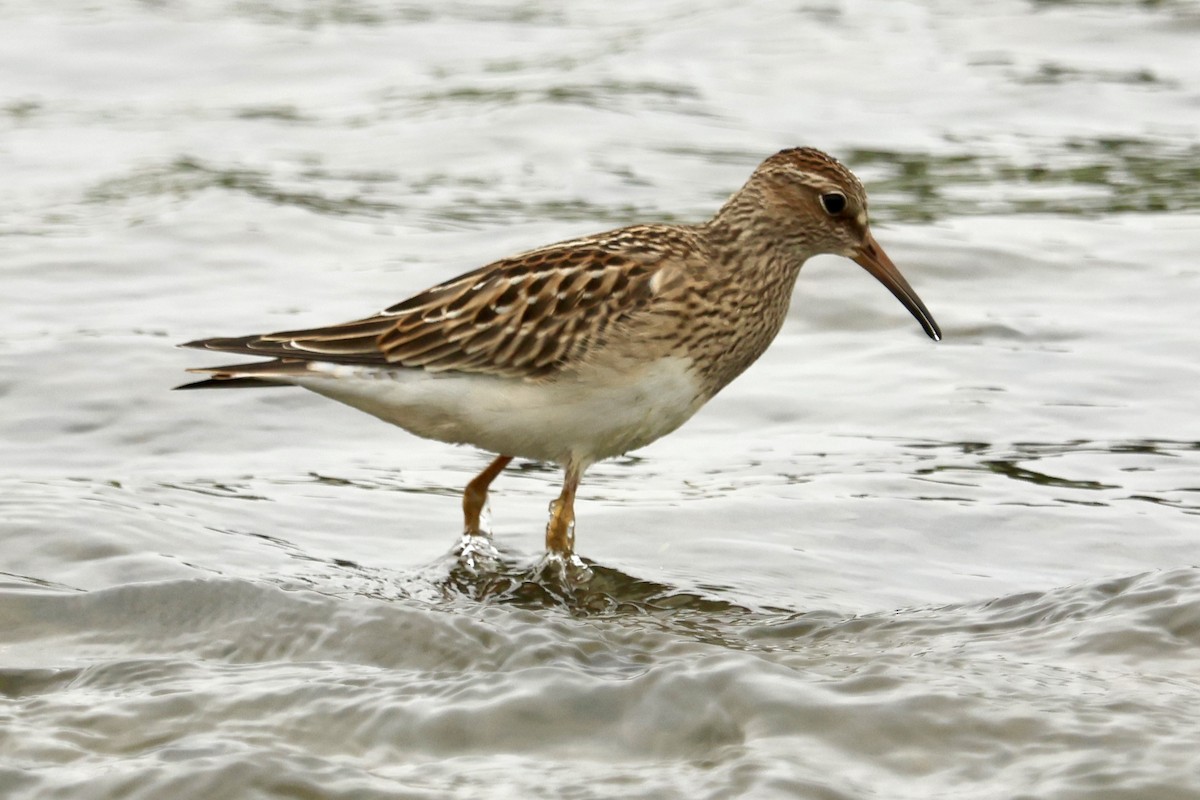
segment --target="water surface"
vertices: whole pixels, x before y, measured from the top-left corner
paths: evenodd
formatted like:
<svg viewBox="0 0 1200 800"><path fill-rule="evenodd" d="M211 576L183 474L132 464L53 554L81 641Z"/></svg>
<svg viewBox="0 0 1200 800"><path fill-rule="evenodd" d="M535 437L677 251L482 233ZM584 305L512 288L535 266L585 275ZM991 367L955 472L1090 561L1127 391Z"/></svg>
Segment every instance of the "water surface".
<svg viewBox="0 0 1200 800"><path fill-rule="evenodd" d="M0 253L0 796L16 798L407 797L1191 798L1200 796L1200 571L1196 570L1200 477L1195 310L1200 299L1200 64L1193 55L1200 17L1194 2L1050 2L658 3L267 3L10 3L0 10ZM672 437L589 471L578 500L578 543L595 575L577 587L538 567L546 505L559 489L556 469L518 463L496 483L492 511L501 560L475 573L447 558L459 527L458 492L488 457L415 438L304 392L169 393L201 355L172 348L191 338L330 323L370 313L434 282L519 250L635 221L701 221L772 151L805 143L839 154L868 184L877 236L919 291L947 334L936 346L886 292L851 262L822 256L804 268L785 329L767 356Z"/></svg>

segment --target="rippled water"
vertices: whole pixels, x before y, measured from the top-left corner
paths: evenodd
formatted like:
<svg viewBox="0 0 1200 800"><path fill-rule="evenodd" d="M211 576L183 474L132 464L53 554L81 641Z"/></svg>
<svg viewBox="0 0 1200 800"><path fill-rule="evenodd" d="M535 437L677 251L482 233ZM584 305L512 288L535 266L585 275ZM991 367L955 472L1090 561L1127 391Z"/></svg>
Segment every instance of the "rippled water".
<svg viewBox="0 0 1200 800"><path fill-rule="evenodd" d="M407 797L1200 798L1200 376L1195 319L1200 295L1200 8L1193 2L596 3L11 2L0 8L0 410L0 796L16 798ZM487 456L419 440L304 392L169 393L197 357L171 345L196 337L327 323L364 314L497 256L632 221L704 219L767 153L803 143L839 154L869 185L878 236L941 322L947 339L935 346L885 291L849 261L820 257L804 269L787 327L766 357L673 437L589 471L578 502L578 543L595 574L580 586L538 566L546 504L557 493L557 471L519 463L497 482L492 502L500 561L474 573L447 557L459 527L458 492Z"/></svg>

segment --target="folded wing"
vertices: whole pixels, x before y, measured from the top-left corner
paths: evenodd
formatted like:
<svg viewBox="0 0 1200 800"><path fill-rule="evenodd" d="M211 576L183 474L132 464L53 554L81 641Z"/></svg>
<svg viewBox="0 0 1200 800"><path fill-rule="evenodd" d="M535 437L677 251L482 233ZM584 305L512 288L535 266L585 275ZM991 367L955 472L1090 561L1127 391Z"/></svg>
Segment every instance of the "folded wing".
<svg viewBox="0 0 1200 800"><path fill-rule="evenodd" d="M529 378L545 377L579 360L646 303L652 294L651 279L663 264L665 253L624 253L611 236L563 243L497 262L438 285L370 317L325 327L238 337L196 340L182 346L274 358L276 362L193 369L210 375L210 380L192 386L239 381L239 385L274 385L273 376L285 379L313 361L418 368L433 372L454 371Z"/></svg>

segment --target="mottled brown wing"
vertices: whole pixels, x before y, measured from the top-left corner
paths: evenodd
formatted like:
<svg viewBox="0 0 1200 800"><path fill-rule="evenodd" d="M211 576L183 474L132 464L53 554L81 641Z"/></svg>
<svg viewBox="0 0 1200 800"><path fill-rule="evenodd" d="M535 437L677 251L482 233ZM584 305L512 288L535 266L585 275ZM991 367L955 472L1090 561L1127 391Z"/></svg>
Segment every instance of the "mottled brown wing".
<svg viewBox="0 0 1200 800"><path fill-rule="evenodd" d="M664 252L624 252L622 237L563 243L492 264L436 286L391 307L373 317L327 327L236 338L199 340L185 346L303 361L323 361L415 367L433 371L458 371L534 378L547 375L580 358L651 298L651 278L658 269Z"/></svg>

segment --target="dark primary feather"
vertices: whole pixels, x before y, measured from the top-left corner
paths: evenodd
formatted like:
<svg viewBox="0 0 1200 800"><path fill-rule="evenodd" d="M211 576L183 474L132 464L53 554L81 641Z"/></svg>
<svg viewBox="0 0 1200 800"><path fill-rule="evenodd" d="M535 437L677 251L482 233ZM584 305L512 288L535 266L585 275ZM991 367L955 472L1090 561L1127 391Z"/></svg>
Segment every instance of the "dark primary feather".
<svg viewBox="0 0 1200 800"><path fill-rule="evenodd" d="M184 390L218 388L241 388L292 387L293 384L281 381L262 378L242 377L226 377L214 376L210 378L173 387L176 390Z"/></svg>

